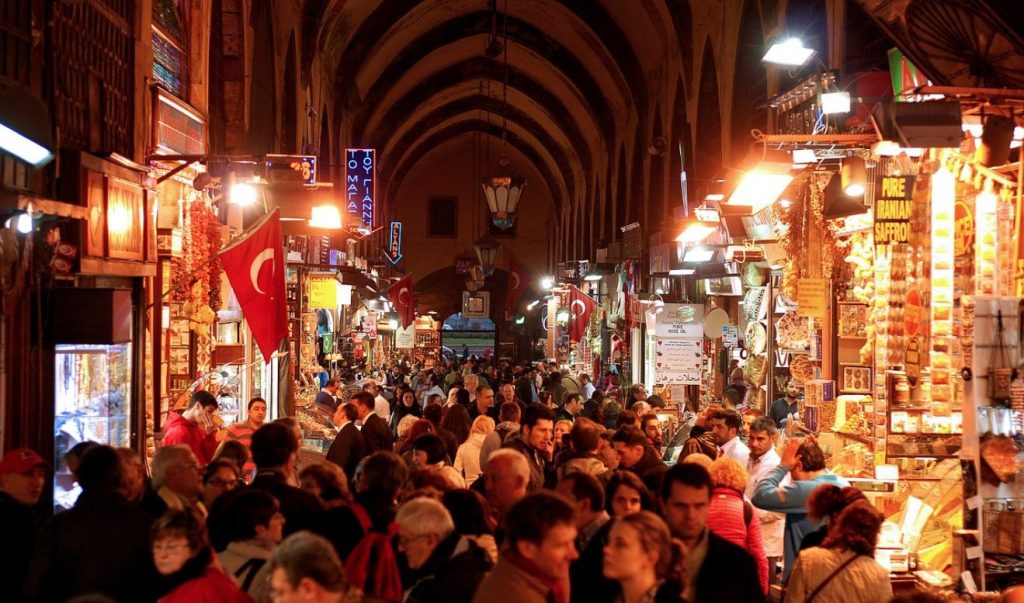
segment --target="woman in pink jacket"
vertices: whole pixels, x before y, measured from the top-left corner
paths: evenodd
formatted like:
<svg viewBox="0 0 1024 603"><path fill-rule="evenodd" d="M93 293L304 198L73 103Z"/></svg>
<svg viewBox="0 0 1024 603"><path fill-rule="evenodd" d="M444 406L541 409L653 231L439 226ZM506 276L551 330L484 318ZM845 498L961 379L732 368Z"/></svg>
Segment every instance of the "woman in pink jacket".
<svg viewBox="0 0 1024 603"><path fill-rule="evenodd" d="M710 530L719 536L747 550L753 557L757 565L763 591L768 593L768 563L763 547L760 523L751 504L742 497L748 480L748 473L737 461L723 456L711 465L710 473L715 486L710 503L707 521Z"/></svg>

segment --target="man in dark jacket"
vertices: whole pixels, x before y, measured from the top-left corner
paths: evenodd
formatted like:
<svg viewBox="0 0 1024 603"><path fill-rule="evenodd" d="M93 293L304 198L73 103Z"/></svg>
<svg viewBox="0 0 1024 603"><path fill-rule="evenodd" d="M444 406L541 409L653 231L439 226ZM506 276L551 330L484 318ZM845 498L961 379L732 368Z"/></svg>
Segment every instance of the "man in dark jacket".
<svg viewBox="0 0 1024 603"><path fill-rule="evenodd" d="M439 437L444 441L447 452L450 459L455 459L460 444L456 436L449 430L441 426L441 422L443 417L443 408L440 404L434 403L426 406L423 410L423 417L431 422Z"/></svg>
<svg viewBox="0 0 1024 603"><path fill-rule="evenodd" d="M9 451L0 462L0 529L4 544L0 548L0 584L4 584L7 591L5 600L15 603L22 601L22 586L29 568L35 539L42 522L42 514L38 504L49 472L45 461L31 449L23 448Z"/></svg>
<svg viewBox="0 0 1024 603"><path fill-rule="evenodd" d="M533 372L524 370L517 379L515 383L515 397L527 404L539 401L538 400L536 384L533 378Z"/></svg>
<svg viewBox="0 0 1024 603"><path fill-rule="evenodd" d="M408 501L399 508L395 520L398 525L398 549L405 554L410 569L416 571L418 578L406 586L406 603L430 603L441 601L456 603L470 603L479 584L493 565L485 552L476 543L454 531L454 522L445 506L435 499L420 497Z"/></svg>
<svg viewBox="0 0 1024 603"><path fill-rule="evenodd" d="M680 538L687 547L686 568L687 583L683 599L693 603L759 603L766 600L754 559L747 551L707 530L707 515L710 504L713 482L707 470L697 464L681 463L671 468L665 475L661 491L663 517L675 537Z"/></svg>
<svg viewBox="0 0 1024 603"><path fill-rule="evenodd" d="M280 503L280 512L285 516L284 534L288 535L313 526L322 507L322 503L316 496L289 484L289 480L293 479L298 455L298 443L292 431L285 425L278 423L269 423L254 432L251 445L253 460L258 469L253 481L247 488L265 491L275 497Z"/></svg>
<svg viewBox="0 0 1024 603"><path fill-rule="evenodd" d="M393 444L392 435L387 423L374 412L375 406L374 397L369 393L364 391L353 395L351 401L356 407L362 423L361 432L365 441L367 455L377 451L391 451Z"/></svg>
<svg viewBox="0 0 1024 603"><path fill-rule="evenodd" d="M358 412L355 405L351 403L346 403L339 407L334 416L334 422L339 428L338 434L327 452L326 459L341 467L350 481L353 479L357 465L366 454L366 445L362 434L355 424L358 417Z"/></svg>
<svg viewBox="0 0 1024 603"><path fill-rule="evenodd" d="M620 459L621 468L631 471L639 477L652 493L660 491L663 478L668 469L656 451L651 448L644 433L637 427L633 425L628 425L623 427L612 436L611 441Z"/></svg>
<svg viewBox="0 0 1024 603"><path fill-rule="evenodd" d="M519 437L508 440L503 447L512 448L522 453L529 461L531 472L529 491L533 492L543 487L554 488L556 479L554 471L548 467L553 464L549 461L553 440L554 411L540 404L531 404L522 418Z"/></svg>
<svg viewBox="0 0 1024 603"><path fill-rule="evenodd" d="M151 601L155 600L154 585L158 582L149 540L150 519L145 513L129 504L121 492L123 477L121 460L116 451L108 446L96 446L84 455L78 469L78 479L83 491L72 509L57 515L44 526L37 540L25 589L26 600L43 602L64 601L81 594L103 594L117 601Z"/></svg>

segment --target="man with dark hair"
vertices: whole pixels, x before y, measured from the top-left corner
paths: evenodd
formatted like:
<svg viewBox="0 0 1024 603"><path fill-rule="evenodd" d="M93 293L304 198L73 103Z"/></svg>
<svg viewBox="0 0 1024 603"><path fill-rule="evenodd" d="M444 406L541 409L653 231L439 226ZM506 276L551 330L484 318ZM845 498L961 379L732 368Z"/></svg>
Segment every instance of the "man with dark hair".
<svg viewBox="0 0 1024 603"><path fill-rule="evenodd" d="M393 443L391 431L386 422L375 413L375 401L371 393L363 391L353 395L351 402L356 406L362 425L361 432L365 441L367 454L371 454L377 451L391 451Z"/></svg>
<svg viewBox="0 0 1024 603"><path fill-rule="evenodd" d="M487 435L481 445L480 460L481 471L486 471L490 455L494 451L502 447L505 442L519 434L522 413L519 404L505 402L499 409L499 419L494 431Z"/></svg>
<svg viewBox="0 0 1024 603"><path fill-rule="evenodd" d="M580 393L573 392L565 395L563 407L558 411L557 420L564 420L575 421L582 411L583 407L583 399Z"/></svg>
<svg viewBox="0 0 1024 603"><path fill-rule="evenodd" d="M660 491L663 478L668 468L657 453L648 445L647 438L641 430L631 424L622 428L611 437L611 442L620 459L620 467L635 473L641 479L651 492Z"/></svg>
<svg viewBox="0 0 1024 603"><path fill-rule="evenodd" d="M649 444L660 456L663 444L663 436L660 421L657 414L650 413L641 417L641 427L646 437Z"/></svg>
<svg viewBox="0 0 1024 603"><path fill-rule="evenodd" d="M323 514L317 530L331 542L341 559L346 559L366 533L362 519L366 519L372 531L386 532L394 519L398 494L405 482L408 475L407 465L400 457L390 451L377 451L364 458L357 468L353 488L355 492L354 501L350 506L330 508Z"/></svg>
<svg viewBox="0 0 1024 603"><path fill-rule="evenodd" d="M534 378L534 371L529 371L523 370L518 378L516 379L515 386L516 397L527 405L538 401L537 388Z"/></svg>
<svg viewBox="0 0 1024 603"><path fill-rule="evenodd" d="M627 426L639 427L639 417L633 410L623 410L618 414L616 415L614 428L617 430Z"/></svg>
<svg viewBox="0 0 1024 603"><path fill-rule="evenodd" d="M596 477L580 472L573 472L565 475L558 484L556 491L575 503L577 507L577 520L576 525L578 532L576 543L577 550L581 552L585 550L591 539L611 519L605 508L605 494L603 486Z"/></svg>
<svg viewBox="0 0 1024 603"><path fill-rule="evenodd" d="M477 389L475 401L469 405L469 413L471 420L475 420L479 416L483 415L488 416L497 421L499 409L494 406L495 397L494 392L489 386L480 385Z"/></svg>
<svg viewBox="0 0 1024 603"><path fill-rule="evenodd" d="M341 561L329 542L321 537L305 531L289 536L276 548L268 563L272 599L277 603L341 603L346 600L349 588Z"/></svg>
<svg viewBox="0 0 1024 603"><path fill-rule="evenodd" d="M289 482L295 478L295 468L298 455L298 444L293 432L283 424L274 422L265 425L255 432L252 439L252 455L257 471L252 483L248 488L262 490L274 496L280 502L280 509L286 520L284 528L285 534L290 534L306 528L314 523L317 515L322 509L322 505L317 497L299 488L292 486Z"/></svg>
<svg viewBox="0 0 1024 603"><path fill-rule="evenodd" d="M769 416L775 423L778 427L783 428L790 416L796 416L799 412L799 398L802 388L801 384L795 379L791 378L786 385L784 395L771 403L769 410Z"/></svg>
<svg viewBox="0 0 1024 603"><path fill-rule="evenodd" d="M57 515L46 524L38 536L25 588L26 600L43 602L67 600L78 595L93 593L103 594L119 601L150 601L155 599L154 585L157 577L149 540L150 519L145 513L127 502L121 491L123 480L123 464L115 448L101 444L89 450L82 458L78 470L78 479L83 491L73 508Z"/></svg>
<svg viewBox="0 0 1024 603"><path fill-rule="evenodd" d="M540 404L534 404L529 406L523 416L518 438L511 438L503 446L514 449L522 453L530 463L531 475L529 491L534 491L544 486L553 487L555 479L553 470L548 476L548 462L553 449L553 441L554 411Z"/></svg>
<svg viewBox="0 0 1024 603"><path fill-rule="evenodd" d="M752 499L759 485L772 470L777 467L781 460L775 449L776 426L770 418L761 416L753 420L748 430L748 445L750 449L750 457L747 467L749 479L743 495L749 500ZM783 556L784 530L786 514L762 510L755 507L761 530L764 551L769 563L769 584L773 583L778 560ZM779 484L783 486L790 484L788 476Z"/></svg>
<svg viewBox="0 0 1024 603"><path fill-rule="evenodd" d="M667 471L661 490L662 515L674 536L682 540L687 548L685 563L686 582L683 599L691 603L748 602L756 603L766 601L765 594L761 589L760 577L753 557L745 550L710 531L707 527L707 517L714 485L708 471L701 466L691 463L680 463Z"/></svg>
<svg viewBox="0 0 1024 603"><path fill-rule="evenodd" d="M237 441L245 447L246 451L250 451L252 434L264 424L268 410L266 401L261 397L254 397L247 403L247 416L245 420L237 422L229 426L225 432L224 441ZM249 459L241 469L247 475L256 467Z"/></svg>
<svg viewBox="0 0 1024 603"><path fill-rule="evenodd" d="M551 394L552 401L556 407L561 407L564 403L564 399L567 393L566 389L562 382L562 374L556 370L550 372L547 389Z"/></svg>
<svg viewBox="0 0 1024 603"><path fill-rule="evenodd" d="M317 394L314 402L316 406L329 416L333 415L338 406L337 395L341 384L337 378L329 378L322 389Z"/></svg>
<svg viewBox="0 0 1024 603"><path fill-rule="evenodd" d="M216 432L220 418L217 413L219 405L216 399L211 393L204 390L198 390L192 394L188 407L183 411L170 411L164 430L162 445L166 446L180 444L186 444L191 448L201 466L205 466L213 457L219 444L216 438Z"/></svg>
<svg viewBox="0 0 1024 603"><path fill-rule="evenodd" d="M366 454L366 446L364 438L361 432L356 426L355 422L358 418L358 410L354 404L349 402L339 406L333 417L333 421L339 430L326 455L326 460L333 462L342 469L350 481L354 476L355 470L359 462Z"/></svg>
<svg viewBox="0 0 1024 603"><path fill-rule="evenodd" d="M497 601L513 603L543 603L568 600L565 590L571 563L579 557L574 544L576 536L576 511L573 505L562 496L547 492L538 492L522 499L509 510L505 517L506 545L495 568L482 582L473 601L477 603L491 603Z"/></svg>
<svg viewBox="0 0 1024 603"><path fill-rule="evenodd" d="M783 582L787 580L795 562L803 537L821 527L823 521L811 519L807 513L807 503L813 490L823 484L832 484L842 488L849 485L845 480L827 471L823 452L813 439L790 439L783 448L780 463L765 475L758 484L751 501L754 506L764 510L785 513L784 563ZM789 475L792 483L784 486L783 481Z"/></svg>
<svg viewBox="0 0 1024 603"><path fill-rule="evenodd" d="M750 450L741 440L739 436L742 426L742 418L739 413L734 410L724 410L712 415L712 429L719 447L721 456L735 460L745 467L749 458Z"/></svg>

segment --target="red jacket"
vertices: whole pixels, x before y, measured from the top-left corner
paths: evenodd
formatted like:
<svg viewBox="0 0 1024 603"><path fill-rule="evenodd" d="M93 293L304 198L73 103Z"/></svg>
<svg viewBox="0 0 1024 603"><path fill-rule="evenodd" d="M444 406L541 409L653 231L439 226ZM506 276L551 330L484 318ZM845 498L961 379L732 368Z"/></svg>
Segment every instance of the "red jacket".
<svg viewBox="0 0 1024 603"><path fill-rule="evenodd" d="M189 446L197 458L200 465L205 466L212 458L218 446L215 434L207 434L202 427L183 418L180 412L169 412L162 445L167 446L171 445L184 444Z"/></svg>
<svg viewBox="0 0 1024 603"><path fill-rule="evenodd" d="M762 590L768 593L768 564L763 547L760 522L752 506L749 514L745 513L744 507L749 504L743 498L741 493L730 488L716 487L713 492L707 518L707 524L710 530L720 537L733 543L749 552L758 567ZM750 522L745 521L745 514L750 516Z"/></svg>
<svg viewBox="0 0 1024 603"><path fill-rule="evenodd" d="M185 582L160 599L158 603L252 603L252 598L238 587L235 582L215 565L212 563L206 567L205 573L201 576Z"/></svg>

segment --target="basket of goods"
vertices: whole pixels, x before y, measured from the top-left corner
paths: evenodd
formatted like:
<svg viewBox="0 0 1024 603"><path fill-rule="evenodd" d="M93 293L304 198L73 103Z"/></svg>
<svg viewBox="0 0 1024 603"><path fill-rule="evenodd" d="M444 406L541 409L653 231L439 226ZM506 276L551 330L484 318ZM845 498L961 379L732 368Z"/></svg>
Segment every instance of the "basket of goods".
<svg viewBox="0 0 1024 603"><path fill-rule="evenodd" d="M1013 479L1019 471L1015 459L1018 452L1016 444L1010 436L989 434L984 437L980 447L980 454L982 462L982 475L997 485L1001 483L1007 483Z"/></svg>
<svg viewBox="0 0 1024 603"><path fill-rule="evenodd" d="M788 311L780 318L776 324L776 339L780 348L791 350L801 350L810 348L810 325L808 317L799 316L796 311Z"/></svg>

